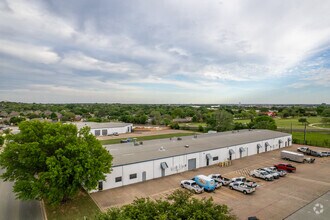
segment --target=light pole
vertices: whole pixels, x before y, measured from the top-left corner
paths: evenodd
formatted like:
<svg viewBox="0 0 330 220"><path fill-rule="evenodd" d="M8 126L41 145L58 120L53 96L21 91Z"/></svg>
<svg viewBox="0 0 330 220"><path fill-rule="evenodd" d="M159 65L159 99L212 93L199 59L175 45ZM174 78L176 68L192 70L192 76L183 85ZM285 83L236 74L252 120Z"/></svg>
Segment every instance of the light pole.
<svg viewBox="0 0 330 220"><path fill-rule="evenodd" d="M304 134L304 145L306 145L306 127L307 123L305 123Z"/></svg>

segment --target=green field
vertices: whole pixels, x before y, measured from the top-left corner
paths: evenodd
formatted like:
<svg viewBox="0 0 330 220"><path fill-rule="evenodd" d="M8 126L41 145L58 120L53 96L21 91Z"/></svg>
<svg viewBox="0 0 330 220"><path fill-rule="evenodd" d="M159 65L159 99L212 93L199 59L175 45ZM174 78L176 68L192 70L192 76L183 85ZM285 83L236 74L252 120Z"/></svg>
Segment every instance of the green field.
<svg viewBox="0 0 330 220"><path fill-rule="evenodd" d="M236 122L246 124L252 121L249 119L235 119L234 122Z"/></svg>
<svg viewBox="0 0 330 220"><path fill-rule="evenodd" d="M307 145L318 146L330 147L330 133L308 132L306 134L306 143ZM301 144L303 144L304 137L304 133L302 132L293 132L292 134L294 143Z"/></svg>
<svg viewBox="0 0 330 220"><path fill-rule="evenodd" d="M96 204L94 202L86 192L80 192L79 195L72 200L62 205L57 206L59 207L54 207L50 205L45 204L46 211L48 220L75 220L90 219L94 219L96 214L98 214L100 211Z"/></svg>
<svg viewBox="0 0 330 220"><path fill-rule="evenodd" d="M304 124L299 122L298 121L299 118L297 117L295 118L290 118L286 119L278 118L274 118L275 121L278 128L281 129L291 129L291 123L293 129L304 129ZM309 124L320 123L321 121L321 117L307 117L307 122L308 120ZM244 123L248 123L251 121L248 119L239 119L237 120L233 120L236 122Z"/></svg>
<svg viewBox="0 0 330 220"><path fill-rule="evenodd" d="M181 133L167 134L155 135L139 137L131 137L137 139L137 141L143 141L148 140L161 139L174 137L189 136L196 134L197 133L190 132L192 133ZM123 140L123 138L119 138L117 139L101 140L100 142L104 145L112 144L116 144L120 143L121 140Z"/></svg>

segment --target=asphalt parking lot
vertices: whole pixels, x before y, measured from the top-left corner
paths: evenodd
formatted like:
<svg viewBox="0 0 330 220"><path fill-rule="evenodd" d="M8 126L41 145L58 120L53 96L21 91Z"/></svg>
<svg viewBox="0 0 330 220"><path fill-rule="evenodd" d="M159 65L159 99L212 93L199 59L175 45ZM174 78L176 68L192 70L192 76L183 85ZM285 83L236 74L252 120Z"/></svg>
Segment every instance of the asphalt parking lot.
<svg viewBox="0 0 330 220"><path fill-rule="evenodd" d="M297 168L297 173L288 173L285 177L269 182L263 180L249 177L259 184L255 193L248 195L224 187L212 193L204 193L195 196L200 198L207 197L205 198L213 197L214 202L221 204L227 204L239 219L246 219L250 216L255 216L261 219L283 219L320 197L330 190L330 157L316 158L315 164L300 164L292 162ZM110 207L119 206L130 203L137 197L150 197L155 199L163 197L175 190L179 188L180 181L186 179L191 179L194 175L203 174L219 173L228 178L243 176L248 176L250 170L257 168L269 166L281 162L287 162L280 159L280 150L273 151L247 157L233 161L232 166L226 167L212 166L165 177L144 182L91 194L92 198L103 211ZM297 146L292 146L285 149L287 150L296 151ZM311 147L317 150L326 150L330 151L330 149ZM330 212L323 212L325 215Z"/></svg>

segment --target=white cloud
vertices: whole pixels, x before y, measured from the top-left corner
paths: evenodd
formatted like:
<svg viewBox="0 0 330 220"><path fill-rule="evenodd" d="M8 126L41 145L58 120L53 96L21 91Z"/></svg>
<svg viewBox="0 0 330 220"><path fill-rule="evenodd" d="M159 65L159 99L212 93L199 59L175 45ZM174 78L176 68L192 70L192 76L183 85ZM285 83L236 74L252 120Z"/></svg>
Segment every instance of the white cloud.
<svg viewBox="0 0 330 220"><path fill-rule="evenodd" d="M16 57L23 60L28 61L47 64L55 63L61 58L56 54L58 53L53 52L50 48L42 46L38 46L22 43L9 41L0 39L0 53Z"/></svg>
<svg viewBox="0 0 330 220"><path fill-rule="evenodd" d="M125 73L129 75L134 74L140 71L140 69L139 65L132 63L125 62L115 63L108 62L104 61L88 56L85 55L79 52L75 52L77 53L70 53L65 55L61 63L66 66L76 69L80 70L93 71L93 70L112 73Z"/></svg>
<svg viewBox="0 0 330 220"><path fill-rule="evenodd" d="M330 1L269 1L244 1L236 0L219 2L214 0L151 1L141 1L137 4L127 4L123 2L71 2L53 1L51 4L45 1L33 1L13 0L0 3L0 63L6 63L0 71L4 75L15 72L12 77L21 77L19 81L27 81L27 86L36 85L53 85L63 91L67 88L97 92L97 96L108 96L102 92L112 88L125 94L136 92L143 90L142 95L149 96L143 92L150 91L147 86L161 84L162 91L175 92L172 87L184 92L191 99L195 98L191 94L198 92L210 95L210 91L221 95L226 91L235 90L231 85L270 80L269 85L288 76L296 76L297 80L290 88L301 88L315 86L329 87L329 71L323 68L324 62L309 62L309 58L316 55L323 50L329 49L330 29L330 20L328 16L330 8ZM303 64L320 70L307 73L296 67ZM164 94L158 96L168 100L174 100ZM128 85L138 83L138 88ZM235 91L240 91L242 86L237 86ZM93 100L90 96L86 95L86 99ZM200 100L206 96L199 95ZM86 76L87 72L94 75ZM211 100L218 100L215 96Z"/></svg>

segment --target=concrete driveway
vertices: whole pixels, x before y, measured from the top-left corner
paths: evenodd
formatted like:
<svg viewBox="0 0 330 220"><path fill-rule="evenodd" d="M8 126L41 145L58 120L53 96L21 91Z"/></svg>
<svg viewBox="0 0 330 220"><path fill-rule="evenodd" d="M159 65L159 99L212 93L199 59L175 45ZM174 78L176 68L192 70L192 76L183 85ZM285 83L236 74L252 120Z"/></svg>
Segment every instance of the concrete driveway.
<svg viewBox="0 0 330 220"><path fill-rule="evenodd" d="M41 205L39 201L23 201L16 199L14 194L12 191L13 182L3 182L1 178L0 180L0 220L43 220L44 218L42 212ZM0 174L2 174L3 170L0 170Z"/></svg>
<svg viewBox="0 0 330 220"><path fill-rule="evenodd" d="M195 196L199 198L208 197L212 197L215 202L221 204L227 204L233 211L239 219L246 219L250 216L256 216L261 219L282 219L319 197L330 190L330 157L325 158L316 158L315 164L299 164L292 162L297 168L297 172L287 174L287 176L271 182L267 182L260 179L250 178L257 182L259 186L254 194L249 195L245 195L237 191L233 191L226 187L224 187L212 193L205 193ZM163 197L179 188L180 180L189 179L198 174L203 174L220 173L225 176L230 178L240 176L247 176L250 170L261 167L270 166L276 163L283 162L280 158L280 151L276 150L269 152L255 155L236 160L234 160L232 166L226 167L212 166L144 182L91 194L92 197L103 211L110 207L119 206L130 203L137 197L149 197L156 199ZM287 147L286 150L296 151L297 146ZM326 150L321 148L317 150Z"/></svg>

